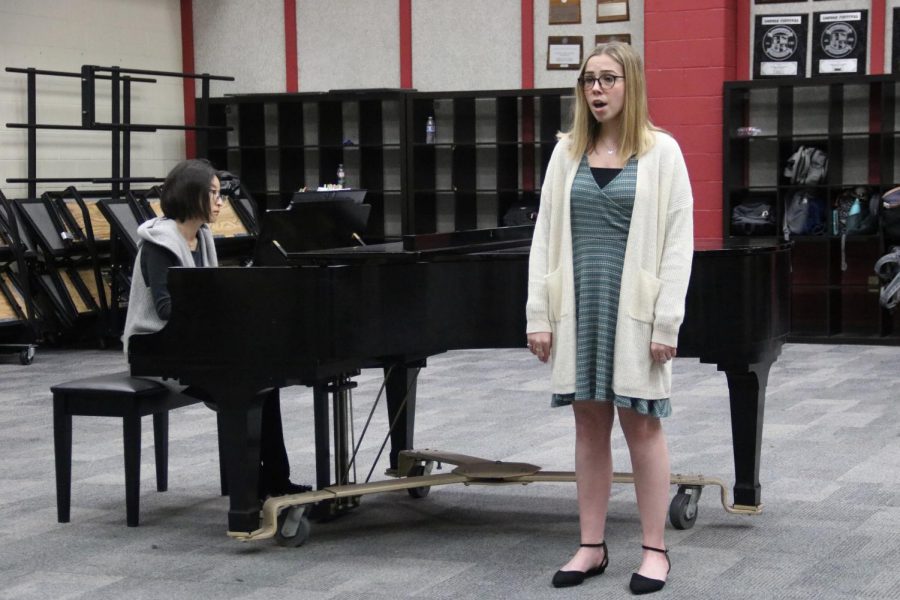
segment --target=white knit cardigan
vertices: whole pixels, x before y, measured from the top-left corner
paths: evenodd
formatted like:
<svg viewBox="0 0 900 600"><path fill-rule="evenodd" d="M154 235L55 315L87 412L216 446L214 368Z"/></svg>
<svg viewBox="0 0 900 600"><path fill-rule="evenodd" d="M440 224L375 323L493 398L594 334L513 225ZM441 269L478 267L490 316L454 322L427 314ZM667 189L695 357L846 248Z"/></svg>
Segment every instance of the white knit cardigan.
<svg viewBox="0 0 900 600"><path fill-rule="evenodd" d="M686 166L677 141L663 132L654 132L655 143L638 161L635 199L624 259L618 308L613 370L613 390L618 395L646 399L669 398L671 386L671 361L664 364L654 363L649 351L651 341L675 347L684 314L684 305L693 255L693 199ZM570 192L579 164L569 153L570 139L564 135L554 149L542 187L540 208L530 252L528 298L526 307L527 333L552 332L552 393L569 394L575 391L576 332L573 258L570 213Z"/></svg>

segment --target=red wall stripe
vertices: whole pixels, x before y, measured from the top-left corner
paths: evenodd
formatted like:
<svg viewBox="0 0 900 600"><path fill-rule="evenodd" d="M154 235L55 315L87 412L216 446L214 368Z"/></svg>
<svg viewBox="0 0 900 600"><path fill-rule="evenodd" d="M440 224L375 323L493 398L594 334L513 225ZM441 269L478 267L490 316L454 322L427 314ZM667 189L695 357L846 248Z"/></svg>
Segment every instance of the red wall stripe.
<svg viewBox="0 0 900 600"><path fill-rule="evenodd" d="M521 5L521 49L522 89L532 89L534 86L534 7L533 0L522 0Z"/></svg>
<svg viewBox="0 0 900 600"><path fill-rule="evenodd" d="M871 2L871 32L870 36L871 41L870 56L870 74L884 74L884 62L886 27L886 1L876 1Z"/></svg>
<svg viewBox="0 0 900 600"><path fill-rule="evenodd" d="M412 88L412 27L411 0L399 0L399 4L400 66L400 88Z"/></svg>
<svg viewBox="0 0 900 600"><path fill-rule="evenodd" d="M186 73L195 73L192 7L192 0L180 0L182 44L182 71ZM195 103L195 79L184 78L183 85L184 122L187 126L196 124ZM185 131L185 152L186 158L196 158L196 139L194 131Z"/></svg>
<svg viewBox="0 0 900 600"><path fill-rule="evenodd" d="M534 85L534 9L533 0L521 0L521 89L532 89ZM524 145L522 149L522 186L524 190L534 190L535 172L534 148L532 144L534 140L534 124L535 110L533 98L523 98L522 107L522 138Z"/></svg>
<svg viewBox="0 0 900 600"><path fill-rule="evenodd" d="M886 15L886 2L873 1L871 5L871 24L869 37L871 41L869 74L884 74L884 65L885 39L887 33L885 25ZM869 132L875 134L880 132L883 118L880 101L877 94L871 94L869 105ZM877 160L869 160L868 184L877 186L881 181L881 170ZM878 156L880 148L877 135L872 135L869 141L869 157Z"/></svg>
<svg viewBox="0 0 900 600"><path fill-rule="evenodd" d="M285 55L286 81L286 92L298 92L298 65L297 42L296 7L296 0L284 0Z"/></svg>

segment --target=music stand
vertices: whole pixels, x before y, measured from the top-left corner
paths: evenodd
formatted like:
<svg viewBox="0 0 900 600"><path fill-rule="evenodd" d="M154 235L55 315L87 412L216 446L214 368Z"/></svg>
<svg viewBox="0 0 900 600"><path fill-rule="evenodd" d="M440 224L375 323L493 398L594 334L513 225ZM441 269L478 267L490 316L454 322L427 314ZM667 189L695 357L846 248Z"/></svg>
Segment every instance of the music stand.
<svg viewBox="0 0 900 600"><path fill-rule="evenodd" d="M358 238L366 229L371 205L358 203L352 196L322 200L307 200L292 203L288 209L269 210L265 213L254 253L254 265L261 266L286 264L285 253L289 253L349 246L359 244Z"/></svg>

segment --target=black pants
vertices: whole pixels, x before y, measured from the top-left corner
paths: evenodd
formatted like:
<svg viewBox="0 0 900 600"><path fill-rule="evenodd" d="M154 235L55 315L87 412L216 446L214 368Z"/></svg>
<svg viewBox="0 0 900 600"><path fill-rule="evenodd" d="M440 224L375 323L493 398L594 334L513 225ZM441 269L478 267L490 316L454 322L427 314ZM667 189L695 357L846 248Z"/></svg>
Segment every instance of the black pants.
<svg viewBox="0 0 900 600"><path fill-rule="evenodd" d="M262 405L261 429L260 474L259 480L260 496L264 497L269 493L284 493L289 482L290 467L284 440L281 415L279 390L275 388L266 393L266 398Z"/></svg>
<svg viewBox="0 0 900 600"><path fill-rule="evenodd" d="M290 481L290 467L284 440L280 407L280 397L278 388L262 393L263 398L261 415L259 490L260 499L270 494L284 494ZM200 399L212 409L216 410L215 400L206 390L191 386L181 390L183 394Z"/></svg>

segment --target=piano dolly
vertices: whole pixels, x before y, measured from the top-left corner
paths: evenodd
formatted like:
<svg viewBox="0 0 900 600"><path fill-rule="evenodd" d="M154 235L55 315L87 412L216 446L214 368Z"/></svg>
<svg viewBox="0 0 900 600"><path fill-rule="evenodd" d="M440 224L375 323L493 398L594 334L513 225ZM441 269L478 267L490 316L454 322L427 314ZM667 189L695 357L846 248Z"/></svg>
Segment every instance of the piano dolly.
<svg viewBox="0 0 900 600"><path fill-rule="evenodd" d="M459 454L425 449L400 451L398 471L409 475L397 479L358 484L338 485L303 493L270 498L263 505L261 527L253 532L228 532L229 536L241 541L251 541L274 538L280 546L299 547L309 539L311 527L307 516L312 504L325 501L333 501L375 493L405 490L414 498L425 498L433 486L460 483L467 485L525 485L535 482L576 482L575 473L571 471L545 471L533 464L497 461ZM670 479L671 484L680 486L670 505L669 514L671 523L678 529L692 528L698 513L697 505L703 486L719 486L722 506L730 514L756 515L761 512L762 506L729 505L729 496L724 480L700 475L671 474ZM431 475L431 469L435 463L457 465L450 473ZM634 484L633 474L615 472L612 482Z"/></svg>

